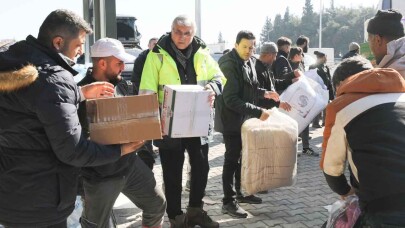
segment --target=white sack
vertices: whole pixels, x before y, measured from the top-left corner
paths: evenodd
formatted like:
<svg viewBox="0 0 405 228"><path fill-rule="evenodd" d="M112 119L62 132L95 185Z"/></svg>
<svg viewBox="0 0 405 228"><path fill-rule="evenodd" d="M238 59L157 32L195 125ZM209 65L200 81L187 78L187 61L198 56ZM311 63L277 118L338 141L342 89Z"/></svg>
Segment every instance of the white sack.
<svg viewBox="0 0 405 228"><path fill-rule="evenodd" d="M262 121L256 118L252 118L246 121L242 126L242 154L241 183L243 188L247 194L253 194L262 191L280 187L294 185L297 173L297 143L298 133L297 122L286 115L278 111L276 107L270 110L270 116L266 121Z"/></svg>

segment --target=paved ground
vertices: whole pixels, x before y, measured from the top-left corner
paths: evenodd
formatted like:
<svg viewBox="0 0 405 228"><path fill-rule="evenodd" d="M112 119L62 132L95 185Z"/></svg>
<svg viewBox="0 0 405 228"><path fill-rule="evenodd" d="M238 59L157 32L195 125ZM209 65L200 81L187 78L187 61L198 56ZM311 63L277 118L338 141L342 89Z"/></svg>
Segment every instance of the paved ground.
<svg viewBox="0 0 405 228"><path fill-rule="evenodd" d="M211 144L209 153L210 169L208 184L206 190L205 204L204 208L212 218L220 223L220 227L247 227L251 228L262 227L320 227L327 219L328 214L324 206L331 204L338 199L337 195L331 192L325 181L322 173L319 168L319 158L303 155L298 158L298 176L296 184L292 186L271 190L268 194L258 195L263 198L263 203L258 205L241 204L241 206L251 214L245 219L237 219L221 213L222 183L221 179L224 154L225 150L221 135L217 134ZM141 227L141 214L139 209L121 195L115 205L114 212L115 218L119 228L130 227ZM321 151L322 135L323 129L315 129L311 128L311 134L312 138L310 142L312 148L319 152ZM162 181L160 159L157 159L154 169L156 179L160 185ZM188 201L189 192L183 191L182 203L184 209ZM167 216L163 227L169 227ZM299 151L301 151L301 142L299 145ZM185 183L185 178L183 178L183 187ZM185 177L185 167L183 176Z"/></svg>

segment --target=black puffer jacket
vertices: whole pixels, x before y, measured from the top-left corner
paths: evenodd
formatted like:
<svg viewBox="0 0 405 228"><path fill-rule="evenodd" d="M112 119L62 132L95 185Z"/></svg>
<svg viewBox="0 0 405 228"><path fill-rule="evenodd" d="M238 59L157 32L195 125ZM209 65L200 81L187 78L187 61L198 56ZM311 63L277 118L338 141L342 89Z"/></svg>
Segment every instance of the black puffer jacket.
<svg viewBox="0 0 405 228"><path fill-rule="evenodd" d="M30 227L48 226L65 220L73 210L76 194L78 167L100 165L115 161L120 158L120 145L102 146L88 141L82 135L77 113L77 107L81 98L79 89L72 78L76 73L56 52L42 46L34 37L30 36L25 40L14 44L8 51L0 53L0 223L7 226Z"/></svg>
<svg viewBox="0 0 405 228"><path fill-rule="evenodd" d="M259 88L259 81L258 83L255 67L255 63L256 59L252 57L249 60L253 76L249 76L249 74L244 66L244 61L239 56L235 49L226 54L219 59L219 65L221 70L227 79L227 81L224 87L222 96L218 102L222 103L220 115L223 126L223 134L241 134L241 126L246 119L254 117L260 118L263 109L257 106L259 98L264 98L264 89Z"/></svg>

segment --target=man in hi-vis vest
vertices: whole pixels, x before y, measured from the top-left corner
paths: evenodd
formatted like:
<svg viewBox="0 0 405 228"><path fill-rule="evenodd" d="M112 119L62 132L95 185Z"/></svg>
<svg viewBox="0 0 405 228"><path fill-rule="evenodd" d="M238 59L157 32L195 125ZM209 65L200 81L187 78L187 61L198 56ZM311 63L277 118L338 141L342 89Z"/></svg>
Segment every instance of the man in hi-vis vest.
<svg viewBox="0 0 405 228"><path fill-rule="evenodd" d="M148 55L142 73L140 88L140 94L158 93L159 104L162 104L164 96L163 86L168 85L186 85L184 84L200 85L212 92L208 102L213 103L215 96L220 94L222 90L222 81L224 77L217 63L210 55L205 43L199 38L195 36L196 30L195 21L188 16L180 15L173 20L171 32L162 36L155 47ZM162 140L153 141L159 150L163 172L163 176L165 187L165 193L167 200L167 213L172 227L185 227L198 225L202 227L219 227L219 224L211 219L203 209L203 201L202 201L207 183L209 169L208 156L209 147L207 137L177 138L176 139L164 136ZM186 214L183 214L181 208L182 174L185 149L190 156L191 176L190 196Z"/></svg>

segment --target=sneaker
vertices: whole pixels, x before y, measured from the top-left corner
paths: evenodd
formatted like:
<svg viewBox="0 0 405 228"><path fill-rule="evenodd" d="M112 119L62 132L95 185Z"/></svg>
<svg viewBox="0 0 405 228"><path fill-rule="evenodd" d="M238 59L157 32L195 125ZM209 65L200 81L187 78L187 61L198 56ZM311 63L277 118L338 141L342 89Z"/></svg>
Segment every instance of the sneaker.
<svg viewBox="0 0 405 228"><path fill-rule="evenodd" d="M302 152L302 153L310 156L319 157L319 153L315 152L312 148L304 148Z"/></svg>
<svg viewBox="0 0 405 228"><path fill-rule="evenodd" d="M236 198L237 201L241 203L257 204L261 204L262 203L262 199L253 195L245 196L241 195L237 195Z"/></svg>
<svg viewBox="0 0 405 228"><path fill-rule="evenodd" d="M203 206L199 207L187 207L187 215L188 227L194 227L198 225L199 226L205 228L217 228L219 227L219 223L215 221L214 221L208 216L207 212L202 209Z"/></svg>
<svg viewBox="0 0 405 228"><path fill-rule="evenodd" d="M188 227L187 222L187 218L186 214L180 214L182 215L178 215L174 218L176 219L169 219L170 224L170 228L186 228Z"/></svg>
<svg viewBox="0 0 405 228"><path fill-rule="evenodd" d="M222 213L227 214L228 214L231 216L239 218L246 218L248 215L246 211L242 208L241 208L237 202L235 200L223 205L222 208Z"/></svg>

